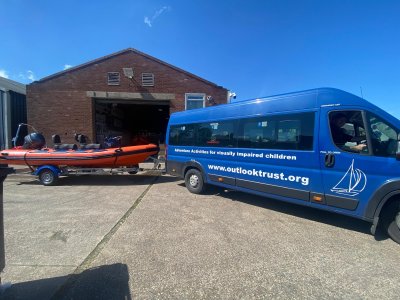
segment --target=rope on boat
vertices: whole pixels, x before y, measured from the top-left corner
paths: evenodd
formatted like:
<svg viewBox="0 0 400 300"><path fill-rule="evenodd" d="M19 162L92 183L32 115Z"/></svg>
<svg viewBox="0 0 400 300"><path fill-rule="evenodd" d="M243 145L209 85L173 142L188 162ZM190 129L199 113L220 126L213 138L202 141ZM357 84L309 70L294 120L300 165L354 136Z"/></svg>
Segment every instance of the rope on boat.
<svg viewBox="0 0 400 300"><path fill-rule="evenodd" d="M31 165L29 165L26 157L29 152L30 154L30 151L26 151L24 155L24 161L26 165L27 165L32 172L34 172L34 170Z"/></svg>
<svg viewBox="0 0 400 300"><path fill-rule="evenodd" d="M116 163L119 155L119 153L123 152L122 148L121 147L117 149L116 148L115 153L116 153L115 158L113 165L113 168L110 169L112 169L116 167Z"/></svg>

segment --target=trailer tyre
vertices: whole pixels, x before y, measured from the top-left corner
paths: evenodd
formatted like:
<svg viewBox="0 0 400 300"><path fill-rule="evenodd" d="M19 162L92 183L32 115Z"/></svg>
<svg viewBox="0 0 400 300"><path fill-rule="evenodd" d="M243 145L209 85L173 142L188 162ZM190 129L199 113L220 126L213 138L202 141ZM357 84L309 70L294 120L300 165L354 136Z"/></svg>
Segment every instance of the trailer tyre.
<svg viewBox="0 0 400 300"><path fill-rule="evenodd" d="M52 170L48 169L43 169L45 170L40 171L39 175L39 179L40 181L43 185L48 186L55 185L56 181L57 183L58 176Z"/></svg>
<svg viewBox="0 0 400 300"><path fill-rule="evenodd" d="M400 244L400 201L398 200L391 203L386 207L385 212L383 224L387 232L387 233L391 239Z"/></svg>
<svg viewBox="0 0 400 300"><path fill-rule="evenodd" d="M133 165L135 166L129 166L129 168L133 170L127 172L129 173L127 174L134 175L138 173L140 169L139 170L139 165Z"/></svg>
<svg viewBox="0 0 400 300"><path fill-rule="evenodd" d="M204 190L204 182L203 177L200 171L196 169L189 169L185 175L185 184L187 188L191 193L198 194L202 193Z"/></svg>

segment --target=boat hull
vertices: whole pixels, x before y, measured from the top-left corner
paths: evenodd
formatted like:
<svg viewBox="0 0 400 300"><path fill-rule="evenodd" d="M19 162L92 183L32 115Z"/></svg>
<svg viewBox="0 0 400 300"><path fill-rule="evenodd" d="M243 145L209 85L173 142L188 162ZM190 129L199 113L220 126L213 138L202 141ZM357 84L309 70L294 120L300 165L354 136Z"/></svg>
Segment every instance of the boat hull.
<svg viewBox="0 0 400 300"><path fill-rule="evenodd" d="M148 145L130 146L118 148L100 149L64 150L56 150L49 148L39 150L13 149L2 150L0 153L0 163L12 165L17 165L40 166L44 165L65 166L88 167L116 167L136 165L146 160L149 156L158 154L159 148L153 144L146 144Z"/></svg>

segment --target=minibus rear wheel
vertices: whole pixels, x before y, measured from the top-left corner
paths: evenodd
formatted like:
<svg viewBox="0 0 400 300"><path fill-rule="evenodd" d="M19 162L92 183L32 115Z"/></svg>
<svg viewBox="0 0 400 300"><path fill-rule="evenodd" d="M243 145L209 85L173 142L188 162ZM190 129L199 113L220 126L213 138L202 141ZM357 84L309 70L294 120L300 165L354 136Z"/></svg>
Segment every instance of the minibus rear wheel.
<svg viewBox="0 0 400 300"><path fill-rule="evenodd" d="M200 171L196 169L191 169L186 172L185 177L185 184L187 188L191 193L198 194L202 193L204 189L204 184L203 177Z"/></svg>
<svg viewBox="0 0 400 300"><path fill-rule="evenodd" d="M384 226L386 229L387 233L391 239L400 244L400 200L397 200L392 202L387 206L385 210L384 221Z"/></svg>

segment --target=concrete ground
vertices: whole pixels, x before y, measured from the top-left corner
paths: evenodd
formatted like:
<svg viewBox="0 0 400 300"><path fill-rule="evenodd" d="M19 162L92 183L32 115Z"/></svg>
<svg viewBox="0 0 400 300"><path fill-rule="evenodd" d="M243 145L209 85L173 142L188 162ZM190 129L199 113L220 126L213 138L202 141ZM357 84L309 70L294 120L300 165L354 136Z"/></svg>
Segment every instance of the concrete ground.
<svg viewBox="0 0 400 300"><path fill-rule="evenodd" d="M369 223L338 215L237 192L228 192L218 188L210 188L205 195L190 194L181 180L153 171L136 175L71 177L62 179L59 186L43 187L30 175L17 174L8 176L4 184L4 200L6 259L6 267L2 275L3 289L11 284L0 297L6 299L302 299L398 299L400 292L400 247L381 233L375 238L369 234Z"/></svg>

